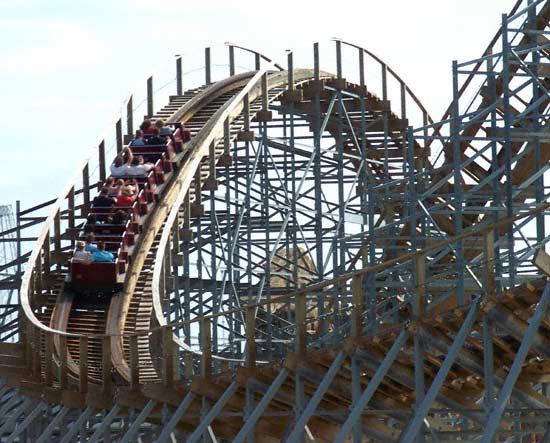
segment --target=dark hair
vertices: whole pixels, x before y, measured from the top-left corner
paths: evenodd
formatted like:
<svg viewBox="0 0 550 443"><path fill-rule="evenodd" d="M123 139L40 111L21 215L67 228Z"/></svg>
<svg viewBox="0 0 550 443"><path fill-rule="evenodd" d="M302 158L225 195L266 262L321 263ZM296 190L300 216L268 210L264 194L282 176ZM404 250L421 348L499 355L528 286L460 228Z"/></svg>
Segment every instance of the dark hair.
<svg viewBox="0 0 550 443"><path fill-rule="evenodd" d="M114 214L113 217L113 221L112 219L113 224L123 224L127 217L127 215L125 211L121 210L117 210Z"/></svg>
<svg viewBox="0 0 550 443"><path fill-rule="evenodd" d="M136 132L136 138L141 137L144 135L143 132L143 130L139 129Z"/></svg>
<svg viewBox="0 0 550 443"><path fill-rule="evenodd" d="M136 166L139 165L139 159L137 156L133 158L131 164L132 166Z"/></svg>
<svg viewBox="0 0 550 443"><path fill-rule="evenodd" d="M103 241L99 241L97 244L97 247L99 251L104 251L105 249L105 243Z"/></svg>
<svg viewBox="0 0 550 443"><path fill-rule="evenodd" d="M151 123L149 119L147 117L142 123L140 126L140 129L144 131L151 127Z"/></svg>
<svg viewBox="0 0 550 443"><path fill-rule="evenodd" d="M91 224L95 224L97 222L97 218L96 214L89 214L87 219L87 223Z"/></svg>
<svg viewBox="0 0 550 443"><path fill-rule="evenodd" d="M153 131L153 135L158 136L160 133L159 129L157 128L156 127Z"/></svg>
<svg viewBox="0 0 550 443"><path fill-rule="evenodd" d="M123 165L124 161L123 157L121 155L117 155L115 158L113 164L114 162L115 167L119 167Z"/></svg>
<svg viewBox="0 0 550 443"><path fill-rule="evenodd" d="M100 193L102 195L107 195L109 191L109 188L105 186L101 188Z"/></svg>
<svg viewBox="0 0 550 443"><path fill-rule="evenodd" d="M92 243L95 239L95 235L93 233L89 233L86 237L86 242L88 243Z"/></svg>

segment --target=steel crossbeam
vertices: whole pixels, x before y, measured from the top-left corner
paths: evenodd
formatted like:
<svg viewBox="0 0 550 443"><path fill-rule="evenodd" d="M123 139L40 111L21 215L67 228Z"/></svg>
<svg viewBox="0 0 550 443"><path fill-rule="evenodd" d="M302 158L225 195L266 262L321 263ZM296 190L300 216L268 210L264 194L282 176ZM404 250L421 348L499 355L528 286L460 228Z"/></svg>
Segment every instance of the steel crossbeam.
<svg viewBox="0 0 550 443"><path fill-rule="evenodd" d="M35 443L47 443L52 440L50 438L56 428L61 426L62 421L70 410L70 408L66 407L62 407L55 416L50 422L46 428L41 434Z"/></svg>
<svg viewBox="0 0 550 443"><path fill-rule="evenodd" d="M94 409L92 407L88 406L80 415L77 419L68 430L68 431L63 437L60 443L71 443L76 435L79 431L82 425L84 425L93 413Z"/></svg>
<svg viewBox="0 0 550 443"><path fill-rule="evenodd" d="M504 384L487 422L482 438L482 443L491 443L500 421L503 412L507 404L521 370L526 357L533 342L535 333L539 327L543 317L546 313L550 302L550 283L547 283L542 296L540 299L535 312L530 320L528 329L522 340Z"/></svg>
<svg viewBox="0 0 550 443"><path fill-rule="evenodd" d="M423 424L424 419L437 395L463 344L467 337L476 318L479 305L479 301L473 303L461 327L456 336L450 349L438 371L436 376L432 382L429 389L425 395L424 399L415 412L414 418L412 420L400 436L400 442L405 443L413 441Z"/></svg>
<svg viewBox="0 0 550 443"><path fill-rule="evenodd" d="M158 437L155 441L155 443L164 443L169 441L170 436L187 409L195 399L195 394L191 392L188 392L167 423L163 427L162 431Z"/></svg>
<svg viewBox="0 0 550 443"><path fill-rule="evenodd" d="M265 410L288 376L288 368L283 368L279 373L272 383L269 388L253 411L247 419L239 432L234 439L232 443L244 443L245 439L252 432L255 425Z"/></svg>
<svg viewBox="0 0 550 443"><path fill-rule="evenodd" d="M149 400L145 407L141 410L139 414L132 423L120 441L120 443L131 443L136 436L139 432L140 427L148 416L152 411L156 405L156 402L153 400Z"/></svg>
<svg viewBox="0 0 550 443"><path fill-rule="evenodd" d="M357 403L353 405L349 415L334 440L334 443L343 443L346 439L356 421L359 419L364 409L372 397L385 376L390 367L401 350L408 337L408 334L406 330L402 330L386 355L365 389L357 401Z"/></svg>

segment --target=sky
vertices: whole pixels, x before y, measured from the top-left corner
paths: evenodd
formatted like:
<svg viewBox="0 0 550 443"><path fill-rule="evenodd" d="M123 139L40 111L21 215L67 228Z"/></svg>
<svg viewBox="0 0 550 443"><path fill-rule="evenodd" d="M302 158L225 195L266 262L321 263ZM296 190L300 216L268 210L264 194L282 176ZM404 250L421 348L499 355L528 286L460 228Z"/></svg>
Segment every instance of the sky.
<svg viewBox="0 0 550 443"><path fill-rule="evenodd" d="M382 2L341 0L337 2L305 2L286 0L268 3L249 0L188 2L180 0L158 0L152 2L141 0L34 0L16 1L0 0L0 130L2 134L0 149L5 166L0 176L1 206L21 199L24 208L58 196L90 148L99 144L107 127L112 129L129 92L137 89L144 93L146 78L159 66L174 67L174 54L183 54L185 71L202 65L202 48L209 45L220 49L227 41L255 49L284 64L286 60L285 50L292 48L297 54L310 54L313 42L321 42L322 56L333 49L330 38L337 37L369 49L380 57L402 77L436 119L447 109L451 96L451 60L467 61L479 57L498 29L502 14L513 6L513 1L493 0L397 0ZM313 67L309 55L295 61L295 67ZM227 60L212 60L215 65L223 65Z"/></svg>

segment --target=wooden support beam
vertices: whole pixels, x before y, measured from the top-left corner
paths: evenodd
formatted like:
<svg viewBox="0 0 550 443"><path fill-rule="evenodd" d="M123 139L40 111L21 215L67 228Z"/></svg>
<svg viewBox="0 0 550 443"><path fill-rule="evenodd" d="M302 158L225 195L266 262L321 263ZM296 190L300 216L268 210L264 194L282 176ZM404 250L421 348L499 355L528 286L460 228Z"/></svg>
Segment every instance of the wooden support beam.
<svg viewBox="0 0 550 443"><path fill-rule="evenodd" d="M163 384L167 387L171 387L174 382L174 344L172 331L172 327L170 325L162 327L162 353L163 357L162 366L162 372Z"/></svg>
<svg viewBox="0 0 550 443"><path fill-rule="evenodd" d="M46 386L52 386L54 377L53 368L53 358L52 358L54 350L53 341L53 334L49 332L46 332L45 337L45 355L47 356L45 359L44 377Z"/></svg>
<svg viewBox="0 0 550 443"><path fill-rule="evenodd" d="M106 170L105 149L105 140L102 140L99 145L98 147L99 163L99 171L100 181L104 182L106 179Z"/></svg>
<svg viewBox="0 0 550 443"><path fill-rule="evenodd" d="M87 336L81 336L79 339L79 392L84 394L88 392L88 344L89 340Z"/></svg>
<svg viewBox="0 0 550 443"><path fill-rule="evenodd" d="M102 339L102 373L103 393L107 395L112 395L112 377L111 372L112 368L111 355L111 337L105 335Z"/></svg>
<svg viewBox="0 0 550 443"><path fill-rule="evenodd" d="M67 338L64 334L59 337L59 348L60 370L60 377L59 375L60 387L62 389L67 389L68 385L68 367L67 363L68 357Z"/></svg>
<svg viewBox="0 0 550 443"><path fill-rule="evenodd" d="M81 216L86 217L89 211L90 207L90 191L89 172L89 168L88 163L84 167L82 172L83 194L83 198L84 202L81 208Z"/></svg>
<svg viewBox="0 0 550 443"><path fill-rule="evenodd" d="M130 383L131 389L135 391L139 389L139 358L138 339L138 335L131 335L129 339L130 343Z"/></svg>

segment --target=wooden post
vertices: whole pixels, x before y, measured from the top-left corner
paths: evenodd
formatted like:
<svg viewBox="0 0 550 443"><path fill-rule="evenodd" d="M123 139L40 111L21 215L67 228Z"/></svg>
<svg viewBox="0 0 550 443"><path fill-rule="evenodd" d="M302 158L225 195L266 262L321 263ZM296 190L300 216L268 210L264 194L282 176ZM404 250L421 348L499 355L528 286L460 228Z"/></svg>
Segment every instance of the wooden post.
<svg viewBox="0 0 550 443"><path fill-rule="evenodd" d="M129 341L130 339L130 384L132 390L139 390L139 360L138 335L131 335Z"/></svg>
<svg viewBox="0 0 550 443"><path fill-rule="evenodd" d="M71 232L74 232L75 226L75 190L74 185L70 190L68 197L68 226ZM71 245L73 249L75 245L75 240L71 235Z"/></svg>
<svg viewBox="0 0 550 443"><path fill-rule="evenodd" d="M352 322L352 335L355 339L361 336L363 331L363 324L364 302L363 279L363 274L360 275L355 275L352 280L352 301L353 305Z"/></svg>
<svg viewBox="0 0 550 443"><path fill-rule="evenodd" d="M256 353L255 330L256 308L251 306L246 308L246 328L245 332L246 336L246 366L250 368L254 368L256 364Z"/></svg>
<svg viewBox="0 0 550 443"><path fill-rule="evenodd" d="M234 76L235 74L235 64L234 51L234 47L233 45L229 45L229 74L230 76Z"/></svg>
<svg viewBox="0 0 550 443"><path fill-rule="evenodd" d="M54 217L54 250L56 253L60 252L61 248L61 221L60 210L59 208Z"/></svg>
<svg viewBox="0 0 550 443"><path fill-rule="evenodd" d="M41 330L35 327L33 330L34 331L33 338L33 349L32 362L33 360L32 369L33 375L40 378L41 372Z"/></svg>
<svg viewBox="0 0 550 443"><path fill-rule="evenodd" d="M205 83L210 85L211 81L211 61L210 48L208 47L206 48L205 49Z"/></svg>
<svg viewBox="0 0 550 443"><path fill-rule="evenodd" d="M150 76L147 81L147 115L148 117L152 117L154 113L153 93L153 78L154 77Z"/></svg>
<svg viewBox="0 0 550 443"><path fill-rule="evenodd" d="M133 95L130 95L129 99L128 99L126 112L127 128L127 134L128 136L132 136L134 135L133 122Z"/></svg>
<svg viewBox="0 0 550 443"><path fill-rule="evenodd" d="M60 375L59 380L61 389L66 389L68 382L68 374L67 363L68 357L67 342L67 338L64 334L59 336L60 370Z"/></svg>
<svg viewBox="0 0 550 443"><path fill-rule="evenodd" d="M49 332L46 332L45 339L45 372L44 376L45 380L45 385L50 387L53 383L53 358L52 358L54 350L53 341L53 334Z"/></svg>
<svg viewBox="0 0 550 443"><path fill-rule="evenodd" d="M184 356L185 364L185 377L186 379L190 379L194 374L193 359L193 354L190 352L186 352Z"/></svg>
<svg viewBox="0 0 550 443"><path fill-rule="evenodd" d="M174 345L172 333L172 328L170 325L162 327L163 360L163 369L162 373L163 377L163 382L166 387L169 387L173 385L174 377L174 362L173 353Z"/></svg>
<svg viewBox="0 0 550 443"><path fill-rule="evenodd" d="M103 139L98 146L99 162L99 171L100 181L104 182L106 179L106 171L105 150L105 142Z"/></svg>
<svg viewBox="0 0 550 443"><path fill-rule="evenodd" d="M211 338L211 321L208 317L201 320L201 349L202 353L201 364L201 375L209 378L212 374L212 353L211 345L212 347Z"/></svg>
<svg viewBox="0 0 550 443"><path fill-rule="evenodd" d="M182 74L182 57L178 56L176 60L176 82L177 92L176 90L177 95L183 95L183 83L182 79L183 75Z"/></svg>
<svg viewBox="0 0 550 443"><path fill-rule="evenodd" d="M122 123L121 118L119 118L116 123L116 143L117 153L121 152L123 147L122 132Z"/></svg>
<svg viewBox="0 0 550 443"><path fill-rule="evenodd" d="M89 211L90 207L90 195L89 172L89 168L88 163L84 167L82 172L83 192L83 197L84 201L81 214L84 218Z"/></svg>
<svg viewBox="0 0 550 443"><path fill-rule="evenodd" d="M112 393L112 382L111 371L112 367L111 358L111 336L104 336L102 339L102 373L103 393L109 395Z"/></svg>
<svg viewBox="0 0 550 443"><path fill-rule="evenodd" d="M295 311L296 333L295 352L300 355L304 355L306 352L306 345L307 347L306 338L306 294L301 294L296 296L295 301Z"/></svg>
<svg viewBox="0 0 550 443"><path fill-rule="evenodd" d="M50 236L49 231L45 237L43 247L43 258L41 272L46 275L48 275L50 271L51 265ZM41 275L40 277L40 282L41 280ZM40 262L40 257L39 260Z"/></svg>
<svg viewBox="0 0 550 443"><path fill-rule="evenodd" d="M82 335L79 340L79 364L80 362L79 371L79 391L82 393L88 393L88 337Z"/></svg>

